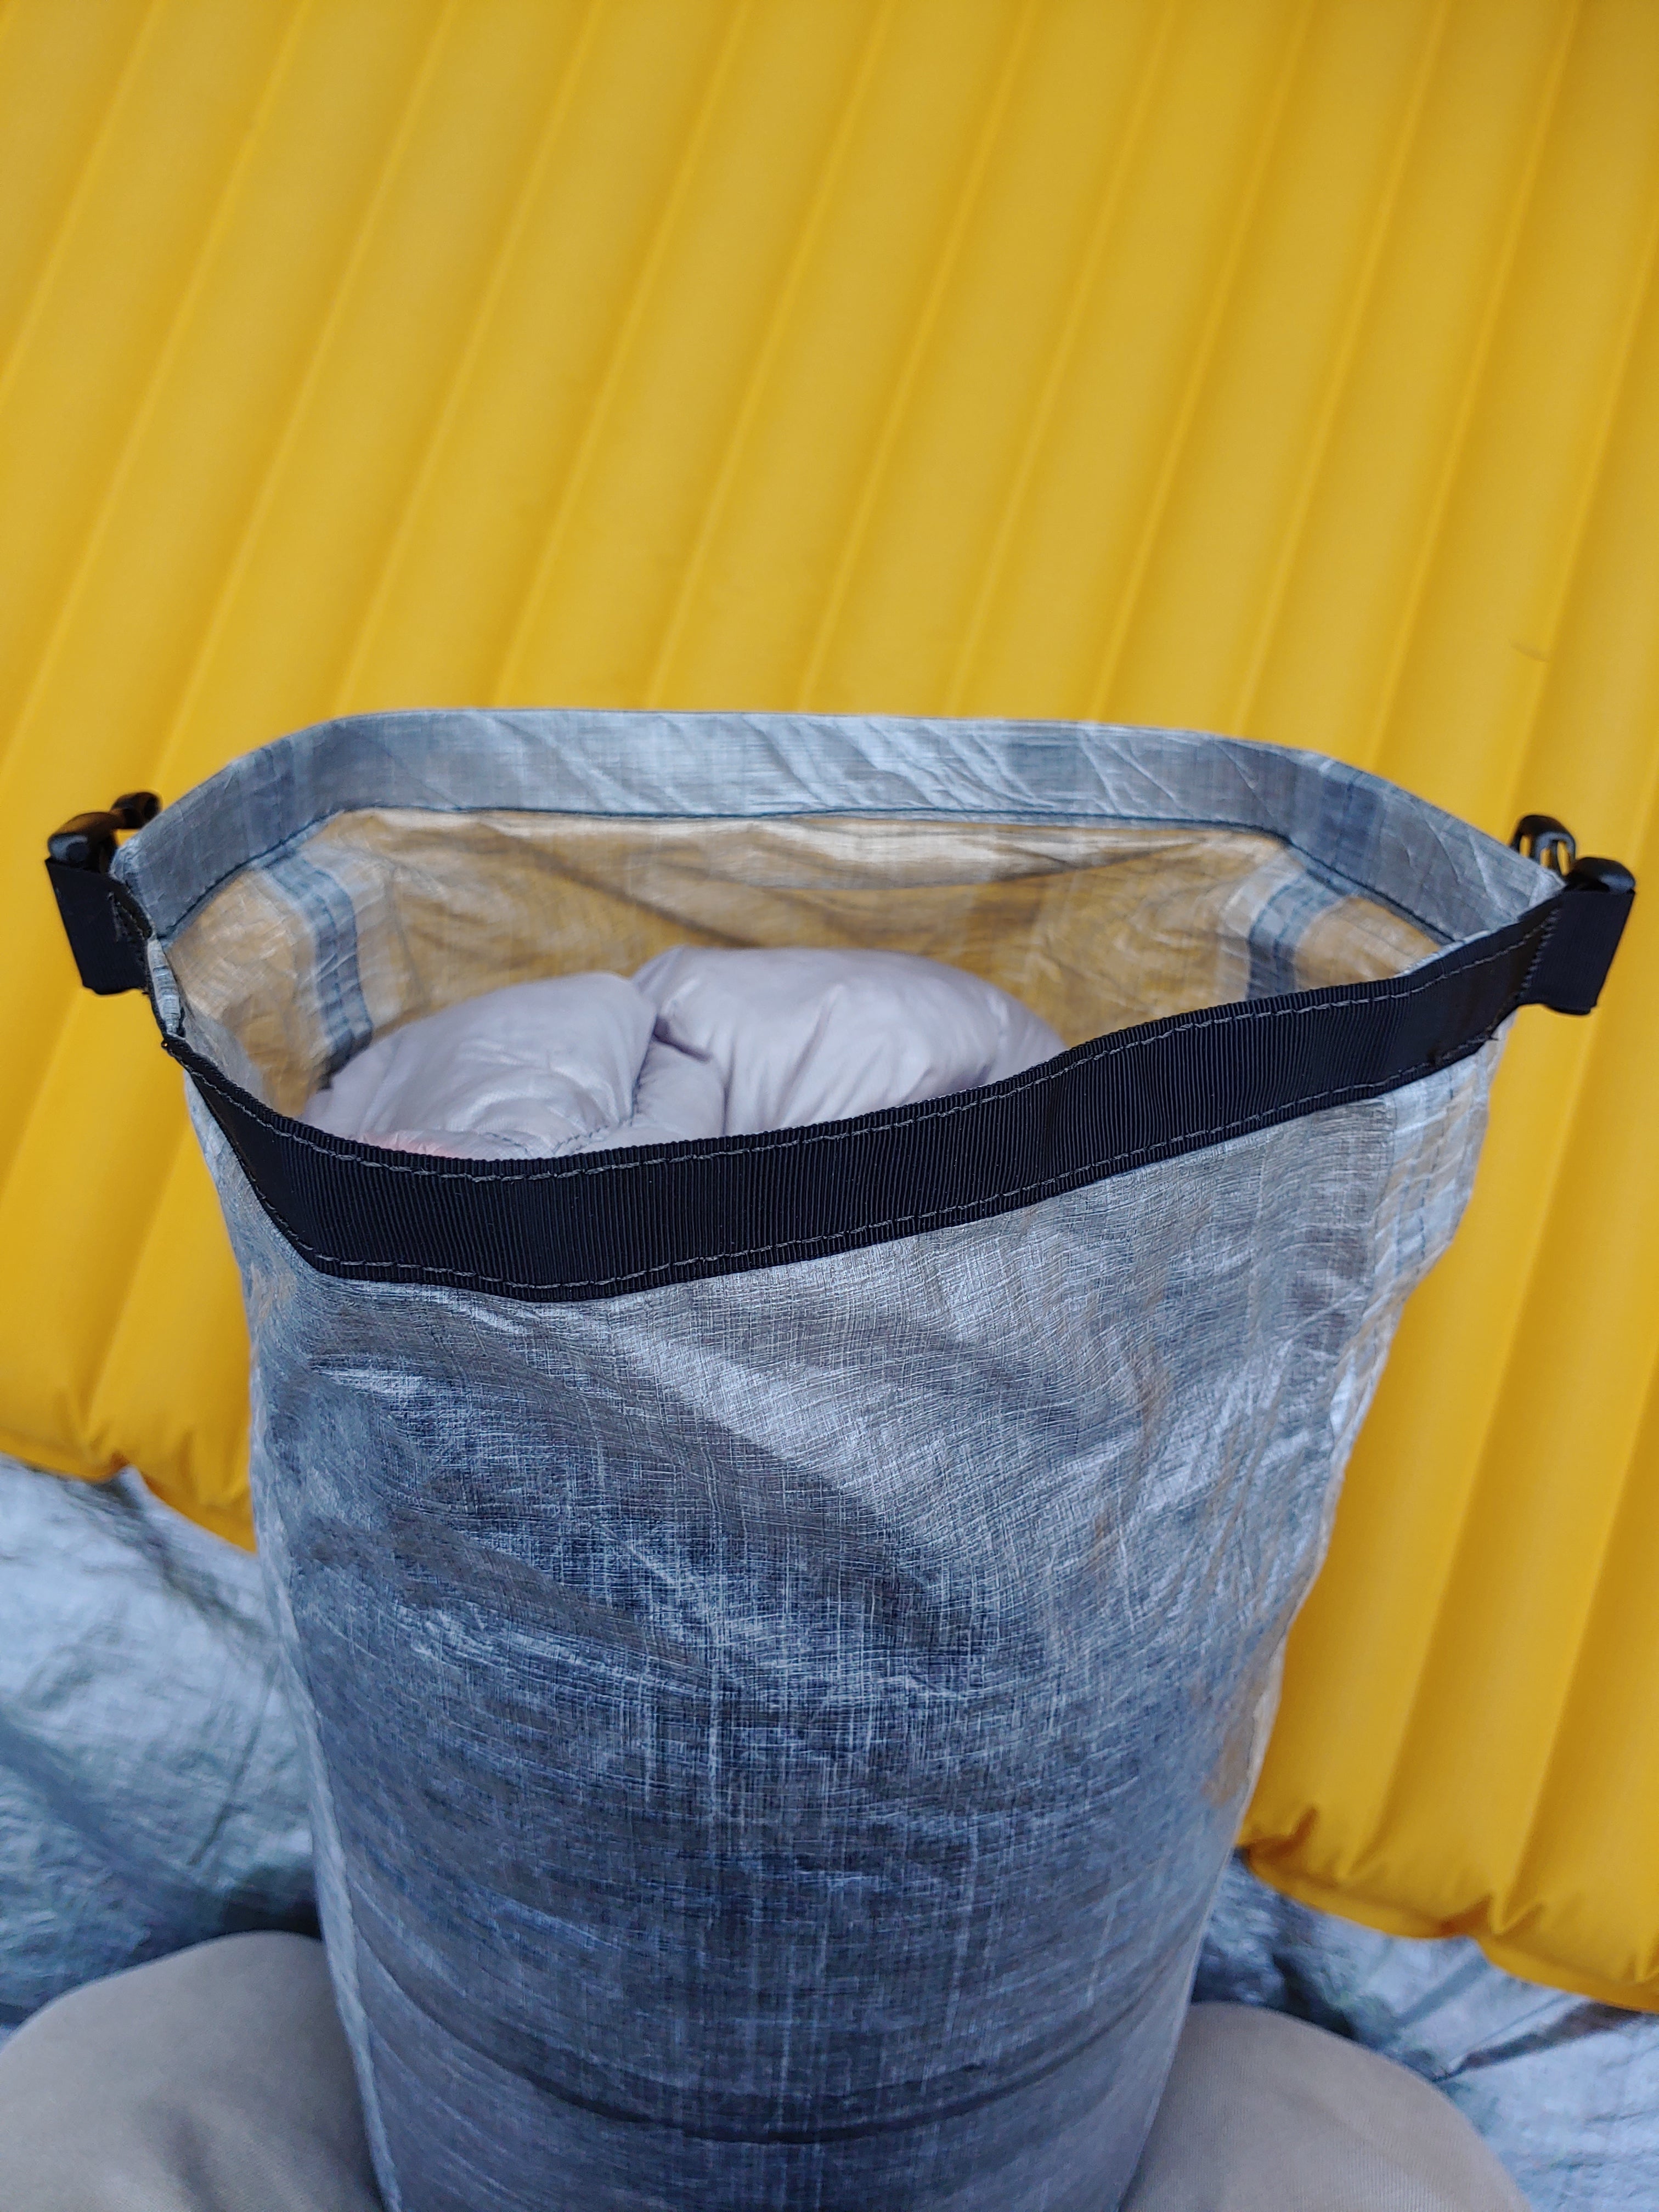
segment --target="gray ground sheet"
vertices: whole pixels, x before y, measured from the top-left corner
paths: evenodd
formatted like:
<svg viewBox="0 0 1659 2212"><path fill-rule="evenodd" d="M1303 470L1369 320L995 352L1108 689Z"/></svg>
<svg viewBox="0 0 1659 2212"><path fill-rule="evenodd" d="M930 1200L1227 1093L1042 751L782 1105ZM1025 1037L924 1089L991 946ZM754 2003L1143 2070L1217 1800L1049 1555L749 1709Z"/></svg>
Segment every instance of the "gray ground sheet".
<svg viewBox="0 0 1659 2212"><path fill-rule="evenodd" d="M161 1505L131 1472L101 1486L68 1480L0 1460L0 2033L66 1990L215 1936L257 1928L315 1929L310 1842L297 1741L277 1686L277 1656L257 1562Z"/></svg>

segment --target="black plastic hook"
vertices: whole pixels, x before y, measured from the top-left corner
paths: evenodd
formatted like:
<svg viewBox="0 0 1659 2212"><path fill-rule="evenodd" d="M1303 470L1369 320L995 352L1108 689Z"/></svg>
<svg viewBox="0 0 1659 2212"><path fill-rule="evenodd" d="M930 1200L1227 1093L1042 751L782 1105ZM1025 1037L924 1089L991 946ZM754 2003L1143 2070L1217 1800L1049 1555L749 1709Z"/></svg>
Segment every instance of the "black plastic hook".
<svg viewBox="0 0 1659 2212"><path fill-rule="evenodd" d="M1510 841L1511 848L1565 878L1577 858L1577 843L1571 831L1556 817L1544 813L1529 813L1520 817Z"/></svg>

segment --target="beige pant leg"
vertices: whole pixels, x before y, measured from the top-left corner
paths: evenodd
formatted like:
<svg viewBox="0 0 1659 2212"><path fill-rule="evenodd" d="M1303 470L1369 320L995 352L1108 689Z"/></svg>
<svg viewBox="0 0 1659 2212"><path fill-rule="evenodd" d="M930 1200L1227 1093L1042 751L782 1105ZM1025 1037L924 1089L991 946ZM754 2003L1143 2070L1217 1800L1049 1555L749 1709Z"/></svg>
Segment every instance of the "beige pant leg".
<svg viewBox="0 0 1659 2212"><path fill-rule="evenodd" d="M8 2212L379 2212L349 2061L319 1943L290 1936L263 1935L225 1939L93 1984L46 2008L0 2051L0 2202ZM1522 2199L1475 2132L1443 2095L1401 2068L1324 2032L1255 2008L1206 2004L1190 2011L1167 2091L1123 2212L1526 2212Z"/></svg>
<svg viewBox="0 0 1659 2212"><path fill-rule="evenodd" d="M1124 2212L1526 2212L1523 2198L1476 2131L1444 2095L1405 2069L1335 2035L1264 2009L1207 2003L1191 2008L1150 2142L1124 2205Z"/></svg>
<svg viewBox="0 0 1659 2212"><path fill-rule="evenodd" d="M348 2049L339 2025L320 1942L269 1932L225 1938L109 1978L61 1997L33 2017L0 2050L0 2204L6 2212L380 2212Z"/></svg>

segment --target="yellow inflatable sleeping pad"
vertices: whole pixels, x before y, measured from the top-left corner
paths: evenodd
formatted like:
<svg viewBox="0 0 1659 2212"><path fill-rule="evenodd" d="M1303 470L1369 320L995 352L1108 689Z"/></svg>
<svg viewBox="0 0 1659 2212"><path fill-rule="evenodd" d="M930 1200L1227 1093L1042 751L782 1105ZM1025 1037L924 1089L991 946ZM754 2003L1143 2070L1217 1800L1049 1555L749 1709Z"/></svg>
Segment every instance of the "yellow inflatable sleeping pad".
<svg viewBox="0 0 1659 2212"><path fill-rule="evenodd" d="M8 948L0 1116L0 1446L91 1479L131 1461L181 1510L245 1543L246 1343L223 1232L145 1008L82 997L39 863L46 830L135 786L176 795L240 750L342 709L489 701L958 711L1182 723L1320 748L1385 773L1502 836L1523 808L1547 809L1651 879L1659 870L1659 9L1646 0L633 0L15 1L0 19L0 702ZM1474 1932L1504 1966L1626 2004L1659 2006L1659 927L1640 901L1607 996L1591 1021L1519 1023L1476 1200L1457 1249L1414 1304L1352 1470L1327 1570L1294 1636L1280 1721L1247 1830L1257 1869L1298 1896L1397 1930Z"/></svg>

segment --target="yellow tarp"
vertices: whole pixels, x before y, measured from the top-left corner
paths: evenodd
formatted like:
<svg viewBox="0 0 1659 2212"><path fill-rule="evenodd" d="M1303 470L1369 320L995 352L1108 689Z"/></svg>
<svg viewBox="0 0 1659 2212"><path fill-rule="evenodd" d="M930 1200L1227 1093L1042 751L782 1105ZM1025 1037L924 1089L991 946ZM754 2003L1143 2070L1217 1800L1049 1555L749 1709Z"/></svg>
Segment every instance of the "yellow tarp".
<svg viewBox="0 0 1659 2212"><path fill-rule="evenodd" d="M0 1099L0 1444L69 1473L99 1475L130 1456L175 1504L244 1534L245 1338L216 1208L143 1007L79 995L39 860L46 828L133 785L174 796L239 750L341 709L488 701L951 710L1178 722L1322 748L1376 769L1503 835L1522 807L1547 808L1655 881L1659 720L1659 8L1650 0L15 0L0 22L0 823L8 931ZM1261 1869L1297 1893L1395 1928L1474 1931L1505 1965L1630 2002L1659 2003L1659 907L1640 903L1607 998L1589 1023L1524 1017L1502 1079L1480 1189L1456 1252L1415 1304L1354 1467L1329 1565L1295 1636L1282 1718L1249 1826Z"/></svg>

